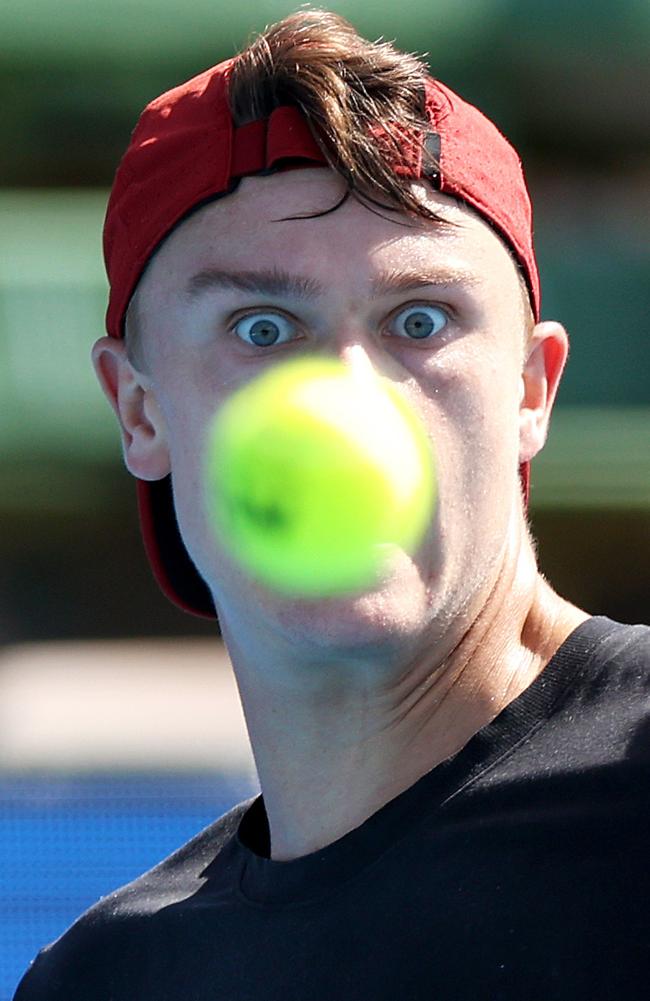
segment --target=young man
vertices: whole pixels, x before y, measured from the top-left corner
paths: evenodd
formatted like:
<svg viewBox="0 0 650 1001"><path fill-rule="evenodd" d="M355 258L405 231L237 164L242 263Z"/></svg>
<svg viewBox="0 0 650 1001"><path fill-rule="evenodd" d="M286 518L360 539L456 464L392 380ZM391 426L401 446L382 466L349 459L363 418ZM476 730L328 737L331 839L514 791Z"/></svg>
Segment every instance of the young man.
<svg viewBox="0 0 650 1001"><path fill-rule="evenodd" d="M169 596L197 614L218 616L239 686L263 795L235 808L157 868L98 903L34 962L18 991L16 1001L299 1001L327 999L535 999L640 998L647 989L647 692L650 685L650 629L592 616L559 597L539 573L526 519L529 464L542 447L567 352L567 335L559 323L541 320L528 198L517 155L490 122L427 73L414 58L363 40L334 14L302 12L271 28L245 52L153 102L142 116L116 177L106 222L106 257L111 287L106 336L93 348L96 371L120 423L125 461L138 483L144 539L156 576ZM281 360L319 353L387 375L424 421L438 457L439 503L424 541L414 557L398 551L381 583L363 594L325 599L285 598L247 575L212 538L201 498L206 427L215 410L238 388Z"/></svg>

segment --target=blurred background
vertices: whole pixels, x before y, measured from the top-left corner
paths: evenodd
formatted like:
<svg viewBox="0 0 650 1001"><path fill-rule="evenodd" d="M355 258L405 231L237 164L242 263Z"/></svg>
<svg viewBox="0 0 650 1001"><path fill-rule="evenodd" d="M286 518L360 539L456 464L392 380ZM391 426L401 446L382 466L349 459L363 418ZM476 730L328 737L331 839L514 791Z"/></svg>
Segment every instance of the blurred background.
<svg viewBox="0 0 650 1001"><path fill-rule="evenodd" d="M297 8L285 2L195 0L187 7L161 0L0 0L0 477L0 858L8 863L0 871L0 1001L11 998L17 978L39 947L55 938L88 903L153 864L257 785L232 676L212 626L178 611L158 593L141 548L132 481L124 470L114 420L90 370L89 347L102 332L106 292L101 253L101 228L108 187L138 115L147 100L240 49L252 33ZM560 319L569 329L572 348L546 448L533 464L531 511L542 571L561 594L588 610L630 622L650 622L650 0L406 0L346 0L325 5L346 15L366 37L395 39L401 49L427 53L432 72L488 114L519 148L534 204L545 319Z"/></svg>

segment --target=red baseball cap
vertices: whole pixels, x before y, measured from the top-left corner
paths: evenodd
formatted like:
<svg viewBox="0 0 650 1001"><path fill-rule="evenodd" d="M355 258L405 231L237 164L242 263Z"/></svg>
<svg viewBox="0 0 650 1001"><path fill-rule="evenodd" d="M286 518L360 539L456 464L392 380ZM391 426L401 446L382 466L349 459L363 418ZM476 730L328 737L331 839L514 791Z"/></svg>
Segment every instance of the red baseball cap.
<svg viewBox="0 0 650 1001"><path fill-rule="evenodd" d="M299 166L324 166L327 162L304 116L295 106L279 106L265 119L235 128L228 101L228 80L234 60L226 60L152 101L143 111L115 177L105 219L104 254L110 289L106 326L109 336L123 338L126 309L151 255L182 219L204 204L231 191L241 177ZM531 206L519 155L490 120L443 84L427 76L425 91L429 129L413 144L406 144L396 171L429 180L437 191L462 199L491 224L511 250L526 279L535 321L540 315L540 287L533 245ZM216 618L212 596L186 551L176 520L170 475L161 481L137 481L140 518L145 548L155 576L164 593L182 609L204 617ZM529 493L529 463L520 465L521 487L527 504Z"/></svg>

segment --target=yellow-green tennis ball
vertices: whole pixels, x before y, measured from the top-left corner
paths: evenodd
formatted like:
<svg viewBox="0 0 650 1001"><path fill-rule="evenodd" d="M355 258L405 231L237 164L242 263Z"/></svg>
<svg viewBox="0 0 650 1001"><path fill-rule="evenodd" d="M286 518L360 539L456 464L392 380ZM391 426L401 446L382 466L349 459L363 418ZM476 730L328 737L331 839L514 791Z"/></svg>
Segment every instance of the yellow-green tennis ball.
<svg viewBox="0 0 650 1001"><path fill-rule="evenodd" d="M337 360L311 357L277 364L233 394L217 412L209 430L206 461L207 512L219 542L253 576L270 587L288 595L327 596L364 590L378 583L393 545L413 555L430 521L437 493L431 444L418 417L390 381L376 375L369 366L360 372Z"/></svg>

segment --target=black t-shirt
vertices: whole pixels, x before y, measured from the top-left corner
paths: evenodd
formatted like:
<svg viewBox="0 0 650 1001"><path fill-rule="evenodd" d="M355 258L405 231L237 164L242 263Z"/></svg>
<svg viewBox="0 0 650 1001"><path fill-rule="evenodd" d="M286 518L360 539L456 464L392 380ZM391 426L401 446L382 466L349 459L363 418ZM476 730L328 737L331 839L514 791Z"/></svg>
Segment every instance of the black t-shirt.
<svg viewBox="0 0 650 1001"><path fill-rule="evenodd" d="M650 711L650 627L620 625L604 617L591 617L572 633L536 680L454 756L438 766L348 834L322 850L286 863L269 860L268 830L262 797L239 805L147 874L96 904L58 941L40 953L21 983L14 1001L377 1001L625 1001L650 997Z"/></svg>

